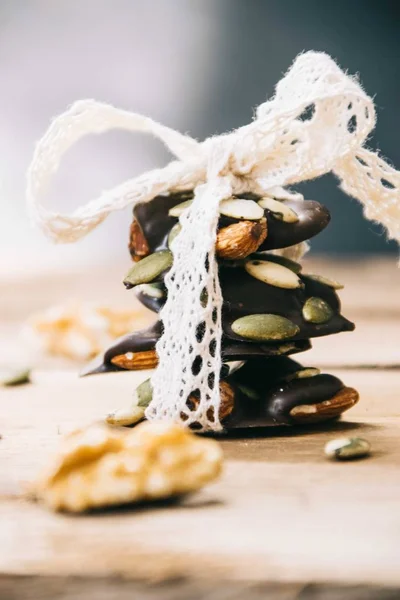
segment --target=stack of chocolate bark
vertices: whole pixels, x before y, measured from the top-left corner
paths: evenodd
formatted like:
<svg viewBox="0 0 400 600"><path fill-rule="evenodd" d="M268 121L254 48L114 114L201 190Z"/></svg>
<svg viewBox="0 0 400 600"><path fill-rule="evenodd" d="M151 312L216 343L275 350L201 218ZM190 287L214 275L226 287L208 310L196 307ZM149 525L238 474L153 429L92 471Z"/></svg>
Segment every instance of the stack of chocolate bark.
<svg viewBox="0 0 400 600"><path fill-rule="evenodd" d="M302 196L279 189L268 197L261 198L250 194L221 201L216 247L223 300L222 322L223 326L220 419L225 429L315 423L336 418L358 401L358 393L333 375L323 374L316 368L304 367L288 356L310 349L310 338L354 330L354 325L340 314L340 302L336 291L343 286L322 276L303 274L301 265L271 251L292 246L312 238L328 225L330 218L328 210L318 202L303 200ZM193 193L186 193L155 197L152 202L136 205L130 232L130 251L134 264L124 280L126 288L134 288L140 302L154 312L159 312L165 302L167 291L162 281L173 261L171 244L180 231L179 217L192 201ZM124 370L148 369L157 367L156 343L162 334L162 323L158 320L151 328L120 338L95 364L90 365L85 374ZM108 419L111 423L131 425L144 417L144 410L151 400L152 392L150 380L146 380L136 391L134 402L129 409L113 413ZM196 403L197 399L195 393L187 399L189 405Z"/></svg>

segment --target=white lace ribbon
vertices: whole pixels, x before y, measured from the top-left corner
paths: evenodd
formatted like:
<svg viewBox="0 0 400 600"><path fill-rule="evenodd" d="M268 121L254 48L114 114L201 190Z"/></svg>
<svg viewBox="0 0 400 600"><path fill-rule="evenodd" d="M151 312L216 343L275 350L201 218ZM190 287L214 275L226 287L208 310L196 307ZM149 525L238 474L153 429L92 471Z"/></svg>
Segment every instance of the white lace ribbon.
<svg viewBox="0 0 400 600"><path fill-rule="evenodd" d="M154 389L153 400L147 411L148 418L179 420L188 425L196 422L205 430L221 429L218 417L222 301L214 250L219 200L247 191L264 194L273 187L289 185L333 171L340 178L342 189L362 202L366 217L385 225L389 237L400 241L400 173L362 146L376 123L374 105L357 80L344 73L328 55L322 53L308 52L299 56L277 87L275 97L260 105L253 122L228 134L210 138L201 143L147 117L90 100L79 101L54 121L37 145L28 173L27 196L28 209L33 219L53 241L73 242L85 235L105 219L110 212L141 202L148 202L158 194L195 189L194 204L181 216L182 232L173 242L174 264L166 279L169 297L161 314L165 332L157 346L159 365L152 379ZM101 133L114 128L151 133L165 144L178 159L163 168L150 171L109 191L67 216L45 209L40 201L65 152L86 134ZM302 245L286 252L299 256L304 249ZM188 408L187 397L194 391L194 400Z"/></svg>

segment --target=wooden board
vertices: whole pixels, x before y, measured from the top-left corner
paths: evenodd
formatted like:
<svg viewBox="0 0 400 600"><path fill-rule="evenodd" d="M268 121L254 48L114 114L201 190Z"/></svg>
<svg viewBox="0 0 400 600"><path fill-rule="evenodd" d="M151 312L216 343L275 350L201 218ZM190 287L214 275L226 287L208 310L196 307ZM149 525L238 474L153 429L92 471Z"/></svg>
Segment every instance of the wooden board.
<svg viewBox="0 0 400 600"><path fill-rule="evenodd" d="M0 390L0 598L108 597L123 598L134 592L143 598L257 598L272 597L281 598L358 597L396 597L400 588L400 370L374 368L334 370L346 383L359 389L362 401L350 411L343 422L311 430L275 430L259 435L221 439L227 461L222 479L178 505L164 505L74 517L53 514L25 499L21 491L56 447L62 434L97 419L128 400L137 378L146 375L127 373L78 380L75 367L36 369L33 385ZM399 362L397 343L400 311L390 293L381 294L385 312L372 302L367 282L353 281L352 286L363 290L359 309L352 295L350 318L364 318L366 335L373 341L369 349L369 366L384 362L389 367ZM343 434L361 435L371 442L374 454L367 460L344 464L327 461L322 453L325 441ZM351 356L351 365L365 362L363 343L352 345L353 334L335 338L335 348L315 356L314 362L339 364L338 357ZM10 314L14 315L15 325L29 308L26 300L12 303L13 294L9 291ZM383 330L387 332L387 344L395 337L383 362L381 353ZM378 274L388 273L385 285L391 289L392 265L383 265ZM13 321L2 328L12 335ZM3 342L0 356L8 355L7 345ZM333 265L329 274L340 278ZM357 585L343 593L343 586ZM128 578L136 587L126 584Z"/></svg>

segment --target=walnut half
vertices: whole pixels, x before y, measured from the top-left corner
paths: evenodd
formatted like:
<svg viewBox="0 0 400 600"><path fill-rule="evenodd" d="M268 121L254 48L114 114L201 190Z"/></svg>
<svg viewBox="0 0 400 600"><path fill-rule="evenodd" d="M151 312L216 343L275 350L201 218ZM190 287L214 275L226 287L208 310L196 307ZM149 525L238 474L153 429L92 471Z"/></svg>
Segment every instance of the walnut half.
<svg viewBox="0 0 400 600"><path fill-rule="evenodd" d="M179 425L159 422L144 422L132 430L117 430L98 425L94 425L65 437L60 451L50 466L34 485L32 491L36 498L55 511L81 512L90 509L171 497L196 491L219 475L222 467L222 450L216 441L199 437Z"/></svg>

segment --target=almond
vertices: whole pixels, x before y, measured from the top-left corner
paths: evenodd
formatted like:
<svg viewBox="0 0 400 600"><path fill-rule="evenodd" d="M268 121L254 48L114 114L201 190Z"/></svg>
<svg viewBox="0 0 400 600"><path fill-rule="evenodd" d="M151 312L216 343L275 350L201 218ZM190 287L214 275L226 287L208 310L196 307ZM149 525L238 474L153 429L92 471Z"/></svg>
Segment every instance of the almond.
<svg viewBox="0 0 400 600"><path fill-rule="evenodd" d="M232 412L234 407L235 393L234 389L228 382L224 381L220 381L219 388L220 386L220 397L219 418L221 422L228 417ZM192 411L197 407L199 403L199 399L193 396L190 396L187 402L187 404ZM207 416L209 419L213 419L213 407L208 410Z"/></svg>
<svg viewBox="0 0 400 600"><path fill-rule="evenodd" d="M267 223L265 217L259 221L255 222L246 220L228 226L219 230L217 235L216 246L217 256L224 259L233 260L242 259L255 252L267 237Z"/></svg>
<svg viewBox="0 0 400 600"><path fill-rule="evenodd" d="M129 249L131 256L134 261L138 261L142 258L147 256L150 252L149 246L141 228L137 220L135 218L131 225L130 230Z"/></svg>
<svg viewBox="0 0 400 600"><path fill-rule="evenodd" d="M111 363L123 369L130 370L138 370L151 369L155 368L158 364L158 357L155 350L148 350L150 351L134 352L128 352L124 354L118 355L111 359Z"/></svg>
<svg viewBox="0 0 400 600"><path fill-rule="evenodd" d="M359 396L358 392L354 388L344 387L330 399L319 403L307 405L300 405L295 407L290 411L290 415L295 422L301 424L315 423L324 421L335 418L353 406L358 402Z"/></svg>

